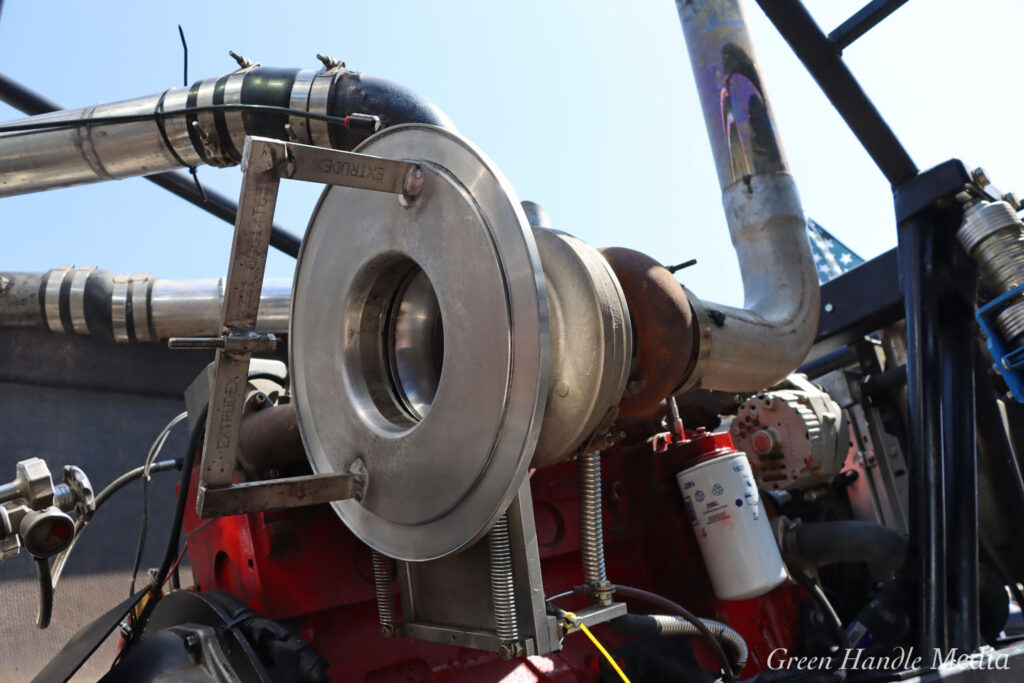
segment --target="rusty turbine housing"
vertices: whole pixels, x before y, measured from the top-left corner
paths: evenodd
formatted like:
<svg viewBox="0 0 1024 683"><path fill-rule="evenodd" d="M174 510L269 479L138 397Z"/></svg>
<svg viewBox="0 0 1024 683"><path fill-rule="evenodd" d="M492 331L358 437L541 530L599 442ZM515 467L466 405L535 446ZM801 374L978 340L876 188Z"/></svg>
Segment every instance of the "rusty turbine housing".
<svg viewBox="0 0 1024 683"><path fill-rule="evenodd" d="M626 393L619 405L619 415L625 418L636 417L652 411L660 402L680 388L688 377L695 361L696 344L692 309L683 287L667 269L648 255L627 248L611 247L600 250L614 272L624 293L633 327L633 354Z"/></svg>

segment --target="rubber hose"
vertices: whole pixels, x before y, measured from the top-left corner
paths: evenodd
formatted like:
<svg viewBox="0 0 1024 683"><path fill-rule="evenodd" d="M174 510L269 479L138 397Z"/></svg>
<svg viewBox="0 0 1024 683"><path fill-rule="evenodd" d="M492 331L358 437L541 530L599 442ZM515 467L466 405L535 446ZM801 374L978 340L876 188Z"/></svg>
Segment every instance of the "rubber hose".
<svg viewBox="0 0 1024 683"><path fill-rule="evenodd" d="M51 620L54 594L52 582L52 577L48 558L39 558L35 558L36 570L39 588L39 606L36 625L40 629L46 629L49 625Z"/></svg>
<svg viewBox="0 0 1024 683"><path fill-rule="evenodd" d="M139 466L121 475L101 491L95 498L95 509L97 510L112 496L131 482L141 477L145 472L145 466ZM172 459L155 462L150 468L150 473L157 473L182 468L184 459Z"/></svg>
<svg viewBox="0 0 1024 683"><path fill-rule="evenodd" d="M907 540L894 531L876 523L850 520L800 524L791 531L787 540L787 551L802 566L815 568L837 563L866 562L894 571L902 570L907 556Z"/></svg>

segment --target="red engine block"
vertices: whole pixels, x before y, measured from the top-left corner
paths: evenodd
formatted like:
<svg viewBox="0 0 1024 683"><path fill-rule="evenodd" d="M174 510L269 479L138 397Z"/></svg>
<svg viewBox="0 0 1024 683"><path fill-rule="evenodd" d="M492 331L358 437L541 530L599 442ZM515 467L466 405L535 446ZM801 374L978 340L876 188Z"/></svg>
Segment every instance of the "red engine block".
<svg viewBox="0 0 1024 683"><path fill-rule="evenodd" d="M189 504L184 526L192 569L199 590L217 589L235 596L262 615L292 623L330 665L331 680L384 682L597 681L600 669L598 653L581 633L567 637L560 652L508 662L486 652L401 638L385 639L379 634L369 549L353 536L328 506L200 520ZM655 451L647 444L609 450L602 458L606 562L610 581L657 592L685 606L697 614L729 624L745 638L751 654L742 676L751 676L764 669L768 654L775 648L795 649L800 630L797 604L804 594L787 585L759 598L741 601L715 601L674 476L689 458L710 448L731 447L728 434L713 434ZM555 595L582 583L579 555L578 487L575 462L535 471L530 478L546 594ZM594 633L606 647L613 648L630 639L600 626ZM696 638L692 640L699 661L712 670L718 668L710 651ZM569 598L559 605L574 607ZM195 479L189 494L195 496Z"/></svg>

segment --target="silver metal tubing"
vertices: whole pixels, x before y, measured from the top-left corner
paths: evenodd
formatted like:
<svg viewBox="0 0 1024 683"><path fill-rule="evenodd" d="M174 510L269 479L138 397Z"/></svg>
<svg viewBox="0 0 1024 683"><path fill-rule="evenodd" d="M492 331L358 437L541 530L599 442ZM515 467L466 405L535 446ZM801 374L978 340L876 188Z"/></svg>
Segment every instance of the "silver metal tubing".
<svg viewBox="0 0 1024 683"><path fill-rule="evenodd" d="M497 637L505 644L513 643L519 640L511 546L507 511L498 520L488 534L488 540L490 552L490 577L492 598Z"/></svg>
<svg viewBox="0 0 1024 683"><path fill-rule="evenodd" d="M700 326L697 362L683 389L695 387L727 391L754 391L776 384L797 368L806 356L817 330L820 298L816 272L805 231L806 222L794 181L788 171L739 0L676 0L700 97L722 192L727 221L742 274L745 296L742 310L690 298Z"/></svg>
<svg viewBox="0 0 1024 683"><path fill-rule="evenodd" d="M600 453L591 451L578 457L578 465L580 494L579 498L580 512L580 541L584 581L588 584L597 602L610 605L612 589L607 577L603 541Z"/></svg>
<svg viewBox="0 0 1024 683"><path fill-rule="evenodd" d="M153 280L149 298L151 314L150 324L155 338L162 339L177 336L212 335L220 333L220 320L224 294L224 278L192 280L175 280L157 279ZM257 327L261 331L273 333L286 333L288 328L291 282L288 278L266 278L263 285Z"/></svg>
<svg viewBox="0 0 1024 683"><path fill-rule="evenodd" d="M742 636L735 630L723 623L708 619L701 618L700 621L729 652L735 672L740 672L745 665L749 655L748 648ZM656 624L660 635L671 636L675 635L692 636L698 636L702 633L692 624L682 617L673 615L650 615Z"/></svg>
<svg viewBox="0 0 1024 683"><path fill-rule="evenodd" d="M289 140L298 133L320 146L351 149L380 125L419 122L453 128L449 119L434 106L395 84L339 67L320 72L253 66L226 75L204 79L187 88L173 88L160 93L118 102L44 114L0 126L0 197L161 172L200 165L229 166L240 162L242 142L247 134Z"/></svg>
<svg viewBox="0 0 1024 683"><path fill-rule="evenodd" d="M91 334L123 343L134 341L152 341L174 337L220 335L220 318L224 292L224 279L171 280L153 277L146 273L113 276L108 272L91 267L77 268L62 266L45 273L0 273L0 327L31 327L48 329L55 333ZM269 278L264 281L260 302L258 330L274 334L286 333L288 329L291 283L289 278Z"/></svg>
<svg viewBox="0 0 1024 683"><path fill-rule="evenodd" d="M395 626L397 619L397 613L393 588L394 580L394 560L376 551L372 551L372 564L379 622L382 635L389 638L395 634Z"/></svg>

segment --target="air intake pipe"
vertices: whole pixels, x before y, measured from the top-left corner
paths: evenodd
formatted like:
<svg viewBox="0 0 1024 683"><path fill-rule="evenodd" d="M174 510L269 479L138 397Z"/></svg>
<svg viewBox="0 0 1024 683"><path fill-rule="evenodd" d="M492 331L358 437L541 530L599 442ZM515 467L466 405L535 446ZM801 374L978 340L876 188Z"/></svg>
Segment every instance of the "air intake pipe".
<svg viewBox="0 0 1024 683"><path fill-rule="evenodd" d="M0 328L29 328L48 329L54 333L89 335L121 343L158 340L173 337L212 336L221 333L221 314L224 292L224 279L169 280L144 274L115 276L106 271L90 267L77 268L62 266L43 273L0 273ZM258 320L259 330L279 334L288 332L291 281L287 278L266 278L262 290Z"/></svg>
<svg viewBox="0 0 1024 683"><path fill-rule="evenodd" d="M239 163L245 135L255 135L339 149L349 150L381 126L415 122L454 128L450 120L434 105L392 82L345 69L344 64L325 58L325 69L317 71L249 65L229 74L199 81L187 88L177 88L135 99L36 116L0 126L0 197L193 167L200 165L227 166Z"/></svg>
<svg viewBox="0 0 1024 683"><path fill-rule="evenodd" d="M754 391L777 384L804 361L817 331L820 298L816 272L806 234L806 222L793 178L789 173L757 65L740 0L677 0L677 6L698 90L722 192L727 221L742 274L745 297L743 309L705 302L688 292L697 320L696 358L680 389L696 387L735 392Z"/></svg>

